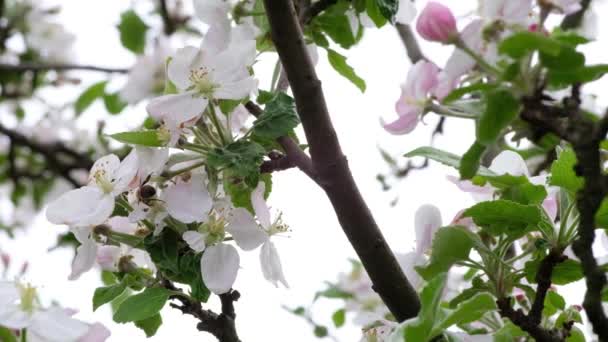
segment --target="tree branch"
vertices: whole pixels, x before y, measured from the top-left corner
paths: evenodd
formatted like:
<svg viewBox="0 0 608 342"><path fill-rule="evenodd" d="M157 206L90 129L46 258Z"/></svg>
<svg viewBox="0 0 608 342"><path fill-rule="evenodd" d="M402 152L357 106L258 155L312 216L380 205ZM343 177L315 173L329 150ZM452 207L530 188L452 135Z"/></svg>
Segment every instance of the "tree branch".
<svg viewBox="0 0 608 342"><path fill-rule="evenodd" d="M564 18L561 24L561 29L566 30L578 28L581 24L584 17L585 13L590 6L591 0L583 0L580 2L581 6L580 10L569 15Z"/></svg>
<svg viewBox="0 0 608 342"><path fill-rule="evenodd" d="M545 132L555 134L572 145L577 158L576 173L585 180L583 188L577 192L577 206L580 216L578 235L572 246L575 253L581 262L587 285L583 306L595 332L601 341L608 341L608 320L602 306L601 294L607 280L605 274L598 265L592 250L592 245L595 238L595 215L608 191L608 181L603 174L600 153L600 143L605 137L608 130L608 111L599 122L595 123L581 114L579 107L580 103L579 93L580 87L575 85L572 89L572 95L565 99L563 107L550 107L542 103L543 98L541 92L533 98L523 99L524 108L521 114L521 118Z"/></svg>
<svg viewBox="0 0 608 342"><path fill-rule="evenodd" d="M426 58L423 54L416 38L410 26L398 23L396 23L395 27L402 42L406 50L407 54L410 59L412 64L414 64L421 60Z"/></svg>
<svg viewBox="0 0 608 342"><path fill-rule="evenodd" d="M70 183L75 187L79 187L82 185L74 179L70 174L71 171L77 169L84 169L88 171L93 166L93 161L87 156L73 150L59 143L48 145L41 144L32 140L18 132L7 128L0 123L0 133L5 135L11 140L11 146L19 145L27 147L33 152L42 155L46 160L51 170L56 174L60 176Z"/></svg>
<svg viewBox="0 0 608 342"><path fill-rule="evenodd" d="M265 0L264 2L270 25L272 38L292 89L298 110L310 148L313 168L317 176L318 182L330 199L342 228L361 260L372 281L374 290L378 293L398 321L402 321L416 316L420 307L419 300L416 292L408 281L378 227L369 209L365 203L350 172L346 158L342 152L328 112L321 86L307 51L294 7L290 0Z"/></svg>
<svg viewBox="0 0 608 342"><path fill-rule="evenodd" d="M237 290L231 290L230 292L219 295L222 306L222 312L218 314L210 310L203 309L200 302L192 300L185 296L181 295L174 295L169 298L177 301L181 304L170 303L170 307L180 310L183 314L187 314L192 316L199 320L197 327L198 330L210 333L217 338L219 342L241 342L236 331L235 322L236 316L233 303L239 299L240 295ZM163 278L162 283L165 288L173 291L182 292L179 288L176 287L169 281Z"/></svg>
<svg viewBox="0 0 608 342"><path fill-rule="evenodd" d="M130 69L120 68L110 68L87 65L63 64L44 64L24 63L16 65L10 64L0 63L0 71L22 72L29 71L48 71L52 70L57 71L80 70L85 71L104 72L105 73L128 73Z"/></svg>
<svg viewBox="0 0 608 342"><path fill-rule="evenodd" d="M338 2L337 0L321 0L316 2L302 12L301 21L305 26L307 24L318 15L330 7Z"/></svg>
<svg viewBox="0 0 608 342"><path fill-rule="evenodd" d="M310 157L301 150L297 143L293 141L290 137L285 136L277 139L277 143L281 146L286 154L286 158L289 158L289 163L296 167L297 167L314 181L317 182L317 177L312 164ZM261 115L263 111L259 106L251 101L248 101L245 105L246 109L253 115L257 117ZM283 161L282 163L287 163L287 161Z"/></svg>
<svg viewBox="0 0 608 342"><path fill-rule="evenodd" d="M166 35L170 35L174 33L177 29L177 26L170 14L168 8L166 0L159 0L159 4L160 14L163 22L164 28L164 32Z"/></svg>

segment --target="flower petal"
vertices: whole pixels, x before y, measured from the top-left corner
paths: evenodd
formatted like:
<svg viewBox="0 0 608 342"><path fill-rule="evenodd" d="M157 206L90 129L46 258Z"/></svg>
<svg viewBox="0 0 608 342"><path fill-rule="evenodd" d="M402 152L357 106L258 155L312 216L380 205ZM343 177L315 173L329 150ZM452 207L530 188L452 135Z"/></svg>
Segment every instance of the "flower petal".
<svg viewBox="0 0 608 342"><path fill-rule="evenodd" d="M441 214L438 208L433 205L428 204L420 206L415 214L415 222L416 244L417 242L416 252L420 254L426 253L431 247L432 240L436 232L442 225L442 221Z"/></svg>
<svg viewBox="0 0 608 342"><path fill-rule="evenodd" d="M417 125L419 121L419 115L405 115L400 117L396 120L390 123L386 123L382 122L384 129L391 134L397 135L401 135L409 133L413 131Z"/></svg>
<svg viewBox="0 0 608 342"><path fill-rule="evenodd" d="M286 281L284 276L280 259L277 251L275 246L272 241L268 240L262 247L260 251L260 259L262 271L265 279L277 286L277 282L281 282L285 287L289 287Z"/></svg>
<svg viewBox="0 0 608 342"><path fill-rule="evenodd" d="M32 321L28 329L28 333L33 333L47 341L75 341L86 335L89 330L88 324L72 318L67 314L65 310L57 307L53 307L45 311L36 312L32 317Z"/></svg>
<svg viewBox="0 0 608 342"><path fill-rule="evenodd" d="M244 208L235 208L230 213L228 217L228 223L226 230L231 233L237 245L242 249L247 251L255 249L268 239L267 233L262 230L255 221L254 217Z"/></svg>
<svg viewBox="0 0 608 342"><path fill-rule="evenodd" d="M201 51L197 48L192 46L187 46L177 50L167 66L167 76L179 89L184 90L188 88L191 83L190 79L191 71L195 66L198 55Z"/></svg>
<svg viewBox="0 0 608 342"><path fill-rule="evenodd" d="M236 279L239 267L240 259L236 248L230 245L221 243L217 245L208 247L201 258L201 271L204 283L212 292L219 295L230 291Z"/></svg>
<svg viewBox="0 0 608 342"><path fill-rule="evenodd" d="M64 194L49 204L46 213L46 217L51 223L58 224L65 224L71 226L81 226L98 225L103 223L109 218L113 211L114 207L114 197L110 194L105 194L99 187L87 186L78 189L72 190Z"/></svg>
<svg viewBox="0 0 608 342"><path fill-rule="evenodd" d="M416 16L417 12L414 2L410 0L400 0L398 6L398 10L395 16L395 21L405 25L409 25L413 21Z"/></svg>
<svg viewBox="0 0 608 342"><path fill-rule="evenodd" d="M117 272L118 268L117 266L120 258L122 254L119 246L104 245L99 247L96 254L96 261L104 271L105 270L113 272Z"/></svg>
<svg viewBox="0 0 608 342"><path fill-rule="evenodd" d="M193 175L189 183L179 183L171 186L162 193L165 200L168 213L173 217L184 223L205 222L208 216L208 212L212 207L212 199L205 186L202 175Z"/></svg>
<svg viewBox="0 0 608 342"><path fill-rule="evenodd" d="M205 240L206 238L206 235L200 233L195 231L185 231L182 236L183 240L187 243L190 248L197 252L203 252L206 246Z"/></svg>
<svg viewBox="0 0 608 342"><path fill-rule="evenodd" d="M85 335L79 338L77 342L101 342L105 341L110 337L111 333L105 326L100 323L93 323L89 328L89 329Z"/></svg>
<svg viewBox="0 0 608 342"><path fill-rule="evenodd" d="M72 269L71 273L68 278L70 280L74 280L78 279L81 275L91 269L95 263L97 256L97 244L95 240L90 236L76 249L76 254L72 262Z"/></svg>
<svg viewBox="0 0 608 342"><path fill-rule="evenodd" d="M208 102L208 99L202 97L198 97L189 92L178 94L171 94L162 96L152 99L146 107L147 112L154 118L157 120L162 120L172 123L178 127L187 122L200 116L207 106Z"/></svg>
<svg viewBox="0 0 608 342"><path fill-rule="evenodd" d="M252 206L257 217L262 226L266 229L270 228L271 223L270 216L270 211L268 206L264 198L265 190L265 183L262 181L260 181L255 189L252 191L250 199L251 199Z"/></svg>
<svg viewBox="0 0 608 342"><path fill-rule="evenodd" d="M489 168L492 171L500 175L507 174L514 176L529 176L529 173L527 165L522 157L518 153L508 150L502 152L497 156L493 160Z"/></svg>
<svg viewBox="0 0 608 342"><path fill-rule="evenodd" d="M89 185L97 185L97 177L103 177L109 184L111 181L111 179L116 171L120 165L120 160L117 156L113 154L108 155L104 156L95 161L89 173Z"/></svg>

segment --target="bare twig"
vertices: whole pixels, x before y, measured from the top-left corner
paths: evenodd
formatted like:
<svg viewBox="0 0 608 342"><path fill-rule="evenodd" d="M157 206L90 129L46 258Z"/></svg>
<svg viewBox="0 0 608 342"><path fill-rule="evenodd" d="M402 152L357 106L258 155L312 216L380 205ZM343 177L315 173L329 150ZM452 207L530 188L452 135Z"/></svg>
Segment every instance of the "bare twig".
<svg viewBox="0 0 608 342"><path fill-rule="evenodd" d="M578 11L568 15L564 19L561 24L561 29L566 30L575 28L580 27L585 14L589 7L592 0L582 0L580 3L582 8Z"/></svg>
<svg viewBox="0 0 608 342"><path fill-rule="evenodd" d="M398 23L396 23L395 27L402 42L406 50L407 54L410 59L412 64L414 64L421 60L426 58L423 54L415 36L414 35L410 26Z"/></svg>
<svg viewBox="0 0 608 342"><path fill-rule="evenodd" d="M318 182L328 195L344 231L362 262L372 281L374 289L380 296L398 321L402 321L416 316L420 307L417 293L409 283L382 234L360 193L348 166L347 160L342 151L329 115L320 83L308 54L300 27L298 17L290 0L264 0L271 30L271 35L295 97L296 105L310 148L312 163Z"/></svg>
<svg viewBox="0 0 608 342"><path fill-rule="evenodd" d="M52 71L50 70L59 71L65 71L74 70L89 71L109 73L128 73L130 69L122 68L111 68L88 65L64 64L46 64L24 63L16 65L10 64L0 63L0 71L24 72L27 71Z"/></svg>
<svg viewBox="0 0 608 342"><path fill-rule="evenodd" d="M159 0L159 4L160 14L161 15L164 27L164 32L166 35L170 35L174 33L176 31L177 27L177 26L170 14L168 8L166 0Z"/></svg>

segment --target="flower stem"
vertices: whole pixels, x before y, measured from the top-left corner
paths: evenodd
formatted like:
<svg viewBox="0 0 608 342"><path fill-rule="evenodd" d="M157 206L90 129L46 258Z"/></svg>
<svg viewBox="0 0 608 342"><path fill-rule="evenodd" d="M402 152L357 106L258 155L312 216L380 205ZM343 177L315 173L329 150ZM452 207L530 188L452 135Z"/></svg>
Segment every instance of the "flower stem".
<svg viewBox="0 0 608 342"><path fill-rule="evenodd" d="M444 106L438 105L432 102L427 105L425 109L428 111L431 111L437 114L445 116L455 117L469 119L473 119L477 118L477 115L460 112L452 110Z"/></svg>
<svg viewBox="0 0 608 342"><path fill-rule="evenodd" d="M206 161L201 161L190 166L179 169L171 172L167 172L162 175L168 179L169 179L186 172L188 172L202 166L206 165Z"/></svg>
<svg viewBox="0 0 608 342"><path fill-rule="evenodd" d="M500 71L495 67L491 65L487 62L479 55L474 51L468 47L462 39L458 39L454 43L456 47L462 50L475 60L480 67L492 75L496 76L500 75Z"/></svg>
<svg viewBox="0 0 608 342"><path fill-rule="evenodd" d="M229 139L227 139L225 130L224 129L220 123L216 113L215 108L213 104L211 104L206 108L208 108L209 116L213 124L218 132L221 142L225 145L229 143Z"/></svg>

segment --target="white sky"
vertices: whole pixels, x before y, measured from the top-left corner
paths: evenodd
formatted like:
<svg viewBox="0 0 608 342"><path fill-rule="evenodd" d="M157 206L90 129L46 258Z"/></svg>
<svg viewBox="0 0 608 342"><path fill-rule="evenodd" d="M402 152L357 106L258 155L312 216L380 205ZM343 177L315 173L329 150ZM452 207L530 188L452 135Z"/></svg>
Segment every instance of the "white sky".
<svg viewBox="0 0 608 342"><path fill-rule="evenodd" d="M379 30L368 30L362 42L348 53L349 62L366 81L368 89L364 95L333 71L322 54L318 68L331 114L341 142L361 191L390 244L397 252L410 251L414 247L413 213L420 204L431 203L441 208L444 222L449 222L458 211L473 203L468 194L462 193L445 178L446 174L457 174L452 170L434 164L423 172L413 172L390 193L383 193L375 179L376 173L386 168L377 151L378 144L397 154L407 152L417 147L427 145L437 118L429 114L428 125L422 125L408 136L393 137L384 132L379 125L379 116L391 117L395 113L393 107L410 64L395 32L390 27ZM263 279L259 266L258 251L241 254L242 266L235 287L243 295L236 305L238 331L243 341L314 341L311 327L303 320L284 312L282 305L293 307L309 303L315 291L321 289L325 280L335 281L337 273L349 269L347 258L355 256L343 233L323 192L297 170L275 173L270 205L281 211L292 230L290 236L276 241L290 289L275 288ZM15 262L28 260L30 264L28 280L42 287L42 297L55 299L64 306L81 309L78 318L102 322L114 332L109 341L166 341L172 339L183 341L214 341L213 337L196 331L194 320L167 306L162 313L165 323L154 338L146 339L142 331L132 325L119 325L112 322L109 308L105 307L92 314L90 303L94 289L100 284L98 272L89 272L75 282L67 281L72 253L67 249L46 253L47 248L53 245L58 232L63 230L39 218L27 233L20 233L14 242L0 236L0 247L14 256ZM93 1L62 0L64 25L78 37L75 49L80 63L119 67L128 66L134 61L130 54L119 46L118 35L114 27L121 11L129 7L129 2L118 0ZM450 119L445 126L446 135L438 138L436 146L455 153L463 153L474 139L472 122ZM108 127L117 131L136 127L146 114L140 106L108 121ZM452 48L423 43L424 53L441 66L450 54ZM601 43L594 43L588 57L596 63L606 59L605 41L608 25L601 21ZM319 322L331 325L331 315L340 302L321 302L315 317ZM273 57L262 62L257 71L263 88L267 87L274 61ZM78 121L82 127L91 127L104 108L97 104ZM476 1L449 2L461 15L474 8ZM344 329L342 341L355 341L358 335L356 328ZM576 286L566 293L571 303L576 303L581 295L580 287ZM86 82L101 79L102 75L86 74ZM401 199L392 209L388 203L398 194ZM599 91L606 82L599 82L592 87ZM210 305L217 311L219 303L212 301ZM418 1L419 8L423 7L425 1Z"/></svg>

